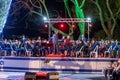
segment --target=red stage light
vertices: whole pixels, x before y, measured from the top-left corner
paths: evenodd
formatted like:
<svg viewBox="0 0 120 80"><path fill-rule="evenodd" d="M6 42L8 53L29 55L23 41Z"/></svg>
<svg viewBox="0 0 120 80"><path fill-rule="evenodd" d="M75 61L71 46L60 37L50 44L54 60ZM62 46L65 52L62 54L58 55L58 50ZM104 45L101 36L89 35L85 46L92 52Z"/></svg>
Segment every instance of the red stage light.
<svg viewBox="0 0 120 80"><path fill-rule="evenodd" d="M45 25L46 29L48 26L46 23Z"/></svg>
<svg viewBox="0 0 120 80"><path fill-rule="evenodd" d="M89 23L89 27L92 28L93 27L93 23Z"/></svg>
<svg viewBox="0 0 120 80"><path fill-rule="evenodd" d="M60 27L63 28L64 26L64 24L60 24Z"/></svg>
<svg viewBox="0 0 120 80"><path fill-rule="evenodd" d="M73 29L75 26L75 24L72 24Z"/></svg>

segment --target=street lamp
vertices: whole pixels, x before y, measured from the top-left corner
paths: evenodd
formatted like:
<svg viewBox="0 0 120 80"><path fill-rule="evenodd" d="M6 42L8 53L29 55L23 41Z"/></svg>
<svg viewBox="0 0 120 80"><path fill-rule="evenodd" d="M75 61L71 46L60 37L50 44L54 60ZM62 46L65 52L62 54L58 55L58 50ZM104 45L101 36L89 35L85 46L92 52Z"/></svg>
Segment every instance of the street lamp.
<svg viewBox="0 0 120 80"><path fill-rule="evenodd" d="M48 27L48 39L50 39L51 35L51 30L50 26L51 26L49 22L48 25L45 27ZM44 22L45 22L49 19L47 17L43 17Z"/></svg>
<svg viewBox="0 0 120 80"><path fill-rule="evenodd" d="M88 26L88 43L90 41L90 37L89 33L90 29L89 30L91 19L92 18L87 18Z"/></svg>
<svg viewBox="0 0 120 80"><path fill-rule="evenodd" d="M47 20L47 17L44 17L43 19L44 21Z"/></svg>

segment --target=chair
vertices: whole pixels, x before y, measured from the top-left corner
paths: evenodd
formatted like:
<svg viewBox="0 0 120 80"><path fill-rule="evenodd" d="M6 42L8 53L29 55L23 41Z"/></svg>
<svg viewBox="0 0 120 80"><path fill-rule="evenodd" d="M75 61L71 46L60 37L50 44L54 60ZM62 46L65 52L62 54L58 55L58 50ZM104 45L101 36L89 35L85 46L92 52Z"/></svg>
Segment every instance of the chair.
<svg viewBox="0 0 120 80"><path fill-rule="evenodd" d="M10 46L11 50L11 56L17 56L17 50L16 52L13 48L11 44Z"/></svg>
<svg viewBox="0 0 120 80"><path fill-rule="evenodd" d="M92 55L95 54L95 58L99 57L98 56L98 45L96 45L96 47L91 51L90 52L90 57L94 56Z"/></svg>
<svg viewBox="0 0 120 80"><path fill-rule="evenodd" d="M112 45L110 45L110 46L104 53L105 56L108 52L109 57L110 56L110 52L112 49Z"/></svg>
<svg viewBox="0 0 120 80"><path fill-rule="evenodd" d="M83 58L83 50L84 46L82 46L79 51L77 51L75 52L76 58L77 58L80 53Z"/></svg>
<svg viewBox="0 0 120 80"><path fill-rule="evenodd" d="M25 56L29 56L28 57L32 56L32 51L27 49L25 46Z"/></svg>
<svg viewBox="0 0 120 80"><path fill-rule="evenodd" d="M7 56L7 50L3 49L0 45L0 52L1 50L0 55L3 56Z"/></svg>

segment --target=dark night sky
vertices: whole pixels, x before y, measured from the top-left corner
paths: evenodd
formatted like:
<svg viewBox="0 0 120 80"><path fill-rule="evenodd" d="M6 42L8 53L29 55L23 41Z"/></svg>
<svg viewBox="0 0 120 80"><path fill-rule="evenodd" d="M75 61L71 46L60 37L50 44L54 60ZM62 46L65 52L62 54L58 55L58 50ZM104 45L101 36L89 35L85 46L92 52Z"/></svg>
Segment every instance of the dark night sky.
<svg viewBox="0 0 120 80"><path fill-rule="evenodd" d="M30 37L41 36L47 38L47 33L46 35L47 30L44 26L43 20L42 17L39 16L34 14L34 15L26 17L23 19L22 19L25 14L29 12L23 9L22 8L19 12L15 13L15 15L13 16L9 16L11 15L9 14L6 24L6 26L5 26L3 31L4 37L9 38L10 38L12 34L12 36L17 35L17 36L20 35L25 34L25 35ZM52 0L52 3L51 0L46 0L46 2L48 9L50 15L56 14L55 10L59 11L62 17L63 15L64 17L64 6L63 2L59 1L59 2L56 0ZM25 24L26 20L28 24ZM13 0L13 4L15 1L16 0ZM11 12L12 11L10 8L10 14Z"/></svg>

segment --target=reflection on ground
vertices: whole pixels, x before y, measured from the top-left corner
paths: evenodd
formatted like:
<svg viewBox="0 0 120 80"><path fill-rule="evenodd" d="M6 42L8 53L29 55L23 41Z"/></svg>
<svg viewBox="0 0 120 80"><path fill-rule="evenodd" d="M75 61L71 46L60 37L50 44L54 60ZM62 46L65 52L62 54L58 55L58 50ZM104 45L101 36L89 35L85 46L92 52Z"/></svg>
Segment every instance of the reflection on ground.
<svg viewBox="0 0 120 80"><path fill-rule="evenodd" d="M60 80L104 80L103 75L99 74L64 74L60 73ZM0 72L0 80L24 80L24 77L25 73L21 72Z"/></svg>

